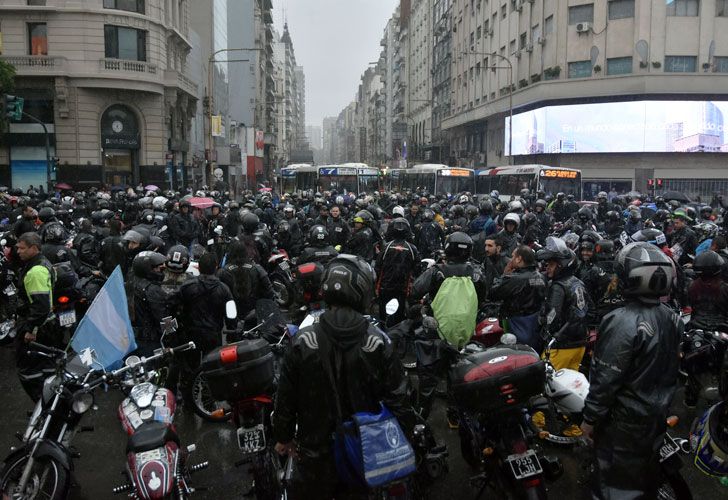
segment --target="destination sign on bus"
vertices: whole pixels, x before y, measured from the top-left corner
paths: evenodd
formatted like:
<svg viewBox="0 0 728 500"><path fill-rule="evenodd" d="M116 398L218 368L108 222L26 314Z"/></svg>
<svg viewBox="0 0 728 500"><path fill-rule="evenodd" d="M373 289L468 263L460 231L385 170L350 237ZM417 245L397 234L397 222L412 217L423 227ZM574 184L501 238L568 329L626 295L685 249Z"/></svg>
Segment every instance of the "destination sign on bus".
<svg viewBox="0 0 728 500"><path fill-rule="evenodd" d="M321 176L354 176L358 173L355 168L321 168L319 172Z"/></svg>
<svg viewBox="0 0 728 500"><path fill-rule="evenodd" d="M370 168L361 168L359 169L358 170L358 175L376 176L379 172L378 169Z"/></svg>
<svg viewBox="0 0 728 500"><path fill-rule="evenodd" d="M578 171L561 170L551 169L545 169L540 172L542 177L552 178L569 179L577 179Z"/></svg>
<svg viewBox="0 0 728 500"><path fill-rule="evenodd" d="M471 175L471 171L462 169L444 169L440 171L440 175L445 176L449 176L466 177L470 175Z"/></svg>

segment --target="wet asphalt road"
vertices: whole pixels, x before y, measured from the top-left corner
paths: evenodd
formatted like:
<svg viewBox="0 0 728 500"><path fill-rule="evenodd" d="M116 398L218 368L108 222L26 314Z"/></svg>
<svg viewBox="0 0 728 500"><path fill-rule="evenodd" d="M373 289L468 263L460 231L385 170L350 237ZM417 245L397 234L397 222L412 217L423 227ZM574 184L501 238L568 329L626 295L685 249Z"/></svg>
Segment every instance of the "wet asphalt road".
<svg viewBox="0 0 728 500"><path fill-rule="evenodd" d="M73 500L125 499L125 495L113 495L111 490L124 482L125 453L126 437L116 416L116 409L123 398L119 391L104 392L96 391L97 410L89 413L81 425L94 425L95 431L79 434L73 444L82 456L74 461L76 485L70 494ZM182 444L196 443L198 449L192 454L191 463L210 461L210 468L193 475L193 486L207 488L194 495L198 499L225 500L242 498L252 485L244 465L238 468L233 465L239 458L235 433L231 423L216 424L204 422L190 411L180 408L175 416ZM23 430L32 404L22 389L16 377L12 350L3 347L0 351L0 394L4 395L0 409L0 454L5 457L10 447L19 443L14 434ZM430 419L438 440L444 441L450 452L450 473L432 488L430 499L474 499L477 492L468 484L472 473L460 456L457 432L446 428L444 404L437 402ZM548 448L548 452L560 457L565 469L564 475L548 486L549 496L560 500L588 498L582 466L585 450L575 450ZM682 471L696 499L728 498L728 490L686 463ZM682 420L674 435L687 438L690 417L681 406L674 411ZM481 498L494 498L486 492Z"/></svg>

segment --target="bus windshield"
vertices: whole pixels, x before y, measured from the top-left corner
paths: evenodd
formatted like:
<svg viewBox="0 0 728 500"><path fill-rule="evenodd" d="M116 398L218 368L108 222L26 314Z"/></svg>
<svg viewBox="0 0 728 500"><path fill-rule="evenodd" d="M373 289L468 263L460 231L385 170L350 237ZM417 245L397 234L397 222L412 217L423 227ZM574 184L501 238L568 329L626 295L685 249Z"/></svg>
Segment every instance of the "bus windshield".
<svg viewBox="0 0 728 500"><path fill-rule="evenodd" d="M368 193L379 190L379 177L376 175L359 175L359 181L360 187L359 192L366 192Z"/></svg>
<svg viewBox="0 0 728 500"><path fill-rule="evenodd" d="M474 192L474 182L473 173L469 171L464 171L467 175L454 175L446 176L439 173L438 178L437 194L447 194L445 193L456 194L462 192Z"/></svg>
<svg viewBox="0 0 728 500"><path fill-rule="evenodd" d="M296 189L296 176L286 176L282 178L282 193L293 193Z"/></svg>
<svg viewBox="0 0 728 500"><path fill-rule="evenodd" d="M319 177L319 185L321 191L337 191L338 193L347 192L357 192L357 175L323 175Z"/></svg>
<svg viewBox="0 0 728 500"><path fill-rule="evenodd" d="M571 194L575 196L576 199L581 199L581 180L579 175L575 179L557 178L541 178L540 187L546 194L555 196L557 193L562 192L567 195Z"/></svg>

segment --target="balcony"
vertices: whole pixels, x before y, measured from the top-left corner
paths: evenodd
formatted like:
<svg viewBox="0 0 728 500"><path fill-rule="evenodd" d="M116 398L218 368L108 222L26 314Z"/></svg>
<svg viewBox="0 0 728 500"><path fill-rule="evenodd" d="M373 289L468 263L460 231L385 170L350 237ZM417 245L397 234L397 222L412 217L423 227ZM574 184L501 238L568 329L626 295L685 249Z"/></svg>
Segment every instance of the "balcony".
<svg viewBox="0 0 728 500"><path fill-rule="evenodd" d="M198 87L193 81L183 74L173 70L165 70L164 75L165 87L177 87L194 97L197 97Z"/></svg>
<svg viewBox="0 0 728 500"><path fill-rule="evenodd" d="M10 64L16 68L16 72L18 76L54 75L65 74L67 62L66 57L52 56L4 56L0 57L4 61Z"/></svg>
<svg viewBox="0 0 728 500"><path fill-rule="evenodd" d="M105 59L100 59L100 69L106 71L122 72L126 73L130 72L135 73L146 73L156 75L157 73L157 65L142 61L125 60L104 58Z"/></svg>

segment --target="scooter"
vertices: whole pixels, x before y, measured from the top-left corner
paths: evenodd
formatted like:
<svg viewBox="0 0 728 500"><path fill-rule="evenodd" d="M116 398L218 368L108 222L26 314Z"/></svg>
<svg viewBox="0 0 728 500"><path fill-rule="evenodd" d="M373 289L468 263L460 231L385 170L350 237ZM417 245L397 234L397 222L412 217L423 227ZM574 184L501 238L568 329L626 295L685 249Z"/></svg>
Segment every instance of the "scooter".
<svg viewBox="0 0 728 500"><path fill-rule="evenodd" d="M129 396L123 400L118 409L118 416L128 437L127 448L126 484L113 489L113 493L126 493L139 500L164 499L168 498L187 499L195 490L190 484L190 474L208 467L208 461L193 465L189 463L190 454L196 449L194 444L182 447L174 425L174 416L176 408L176 398L173 392L161 386L159 382L160 375L157 370L147 370L156 355L147 359L129 355L125 362L129 376L123 383L129 389ZM176 330L176 320L165 317L163 338ZM195 344L191 342L173 350L177 352L187 351L195 348Z"/></svg>

